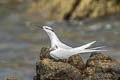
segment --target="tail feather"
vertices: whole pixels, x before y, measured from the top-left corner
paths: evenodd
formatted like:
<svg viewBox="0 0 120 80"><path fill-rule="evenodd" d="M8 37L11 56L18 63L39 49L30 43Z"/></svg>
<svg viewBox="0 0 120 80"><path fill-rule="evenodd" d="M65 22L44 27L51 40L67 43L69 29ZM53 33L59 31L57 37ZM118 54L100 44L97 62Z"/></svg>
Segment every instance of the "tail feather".
<svg viewBox="0 0 120 80"><path fill-rule="evenodd" d="M73 51L75 53L73 55L77 54L81 54L94 52L99 52L108 51L106 50L97 50L87 49L83 49L85 50Z"/></svg>
<svg viewBox="0 0 120 80"><path fill-rule="evenodd" d="M101 46L99 47L91 48L89 48L93 50L100 49L106 48L106 46Z"/></svg>
<svg viewBox="0 0 120 80"><path fill-rule="evenodd" d="M82 46L75 48L74 47L71 51L75 54L72 55L85 53L98 52L106 51L108 50L103 50L101 49L106 47L107 46L102 46L88 49L88 47L89 47L97 41L92 41L94 42L91 42Z"/></svg>
<svg viewBox="0 0 120 80"><path fill-rule="evenodd" d="M81 51L80 52L80 53L84 53L91 52L97 52L108 51L106 50L96 50L86 49Z"/></svg>

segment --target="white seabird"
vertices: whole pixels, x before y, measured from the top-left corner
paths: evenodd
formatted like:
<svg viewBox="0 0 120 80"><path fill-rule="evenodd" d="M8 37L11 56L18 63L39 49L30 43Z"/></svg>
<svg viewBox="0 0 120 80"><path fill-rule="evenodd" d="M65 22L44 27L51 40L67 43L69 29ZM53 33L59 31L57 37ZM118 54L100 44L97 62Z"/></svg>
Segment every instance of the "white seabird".
<svg viewBox="0 0 120 80"><path fill-rule="evenodd" d="M97 50L104 47L104 46L88 49L86 49L96 42L97 41L94 41L79 47L73 48L61 42L57 36L52 28L47 26L43 26L39 28L43 29L46 33L47 33L49 37L51 42L50 55L51 57L57 60L62 59L66 59L73 55L78 54L90 52L91 53L92 52L96 52L105 51L107 50Z"/></svg>

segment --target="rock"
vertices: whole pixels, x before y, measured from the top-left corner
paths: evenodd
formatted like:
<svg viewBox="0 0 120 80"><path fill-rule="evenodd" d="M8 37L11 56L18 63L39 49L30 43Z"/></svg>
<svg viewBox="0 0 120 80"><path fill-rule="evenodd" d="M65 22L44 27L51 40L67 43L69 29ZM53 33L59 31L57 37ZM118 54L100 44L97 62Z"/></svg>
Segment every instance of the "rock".
<svg viewBox="0 0 120 80"><path fill-rule="evenodd" d="M82 59L79 54L78 55L74 55L69 58L70 59L66 59L65 58L64 63L67 63L75 67L80 70L82 71L80 72L83 72L85 67L85 65Z"/></svg>
<svg viewBox="0 0 120 80"><path fill-rule="evenodd" d="M49 58L50 56L49 55L50 49L48 48L43 47L41 50L40 55L40 60L43 60L45 58Z"/></svg>
<svg viewBox="0 0 120 80"><path fill-rule="evenodd" d="M85 80L119 80L120 78L120 64L118 63L114 60L108 56L106 55L101 54L103 53L92 53L89 60L87 61L85 73L87 74L85 74L86 76Z"/></svg>
<svg viewBox="0 0 120 80"><path fill-rule="evenodd" d="M33 80L81 80L81 75L80 71L76 68L72 66L69 64L68 64L61 62L55 62L49 59L43 59L41 62L40 59L37 63L36 68L37 73L35 78L37 78Z"/></svg>
<svg viewBox="0 0 120 80"><path fill-rule="evenodd" d="M62 60L57 60L57 61L53 59L49 56L49 49L47 48L42 48L41 51L40 56L40 60L39 58L36 64L36 74L34 78L34 80L83 80L83 72L82 72L84 68L84 65L82 60L80 56L78 55L72 56L68 59Z"/></svg>
<svg viewBox="0 0 120 80"><path fill-rule="evenodd" d="M120 12L120 1L118 0L68 0L70 1L66 0L51 0L53 1L47 0L34 0L30 6L28 10L28 12L33 13L39 13L45 18L52 20L56 20L71 19L76 20L76 19L78 20L86 18L96 18L107 15L112 15L116 13Z"/></svg>
<svg viewBox="0 0 120 80"><path fill-rule="evenodd" d="M34 80L120 80L120 64L118 63L113 59L106 55L104 55L101 53L92 53L90 57L87 61L86 65L84 65L84 64L81 57L78 55L71 56L70 58L62 60L54 60L54 59L50 57L49 52L50 52L48 48L42 48L41 51L40 56L40 60L39 58L36 64L36 75L34 76Z"/></svg>

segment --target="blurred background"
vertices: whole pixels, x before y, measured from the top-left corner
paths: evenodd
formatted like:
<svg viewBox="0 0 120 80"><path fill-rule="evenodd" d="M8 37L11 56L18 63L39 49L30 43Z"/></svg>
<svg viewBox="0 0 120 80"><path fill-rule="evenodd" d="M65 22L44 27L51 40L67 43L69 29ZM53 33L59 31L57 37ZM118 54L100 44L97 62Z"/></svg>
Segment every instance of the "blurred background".
<svg viewBox="0 0 120 80"><path fill-rule="evenodd" d="M79 46L90 42L95 40L98 42L91 47L101 46L104 45L109 47L107 52L103 52L103 53L108 55L119 62L120 64L120 10L120 0L0 0L0 80L4 80L7 77L16 77L20 80L33 80L33 76L35 75L35 65L36 61L39 57L40 49L43 47L50 47L50 42L48 37L45 32L41 30L37 27L35 26L41 25L39 26L46 25L50 26L55 29L56 33L62 42L63 42L73 47ZM86 56L83 57L86 58Z"/></svg>

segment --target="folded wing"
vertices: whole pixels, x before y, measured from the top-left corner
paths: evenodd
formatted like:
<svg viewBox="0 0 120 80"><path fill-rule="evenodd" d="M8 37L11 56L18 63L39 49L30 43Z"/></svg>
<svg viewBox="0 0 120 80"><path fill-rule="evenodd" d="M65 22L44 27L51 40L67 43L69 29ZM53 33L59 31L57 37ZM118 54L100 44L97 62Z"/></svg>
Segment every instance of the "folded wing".
<svg viewBox="0 0 120 80"><path fill-rule="evenodd" d="M92 41L94 42L91 42L82 46L75 48L73 49L77 51L78 50L83 50L89 47L97 41Z"/></svg>

